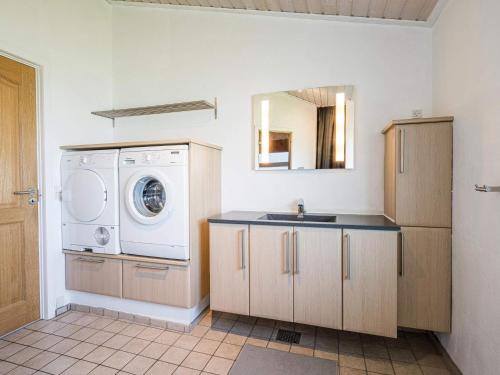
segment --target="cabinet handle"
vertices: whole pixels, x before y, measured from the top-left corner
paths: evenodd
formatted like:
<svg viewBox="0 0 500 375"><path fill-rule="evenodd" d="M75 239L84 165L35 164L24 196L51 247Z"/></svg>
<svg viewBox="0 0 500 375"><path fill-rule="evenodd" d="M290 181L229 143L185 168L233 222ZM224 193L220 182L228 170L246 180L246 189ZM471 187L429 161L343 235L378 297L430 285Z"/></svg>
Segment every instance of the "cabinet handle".
<svg viewBox="0 0 500 375"><path fill-rule="evenodd" d="M79 257L75 260L77 261L91 263L103 263L106 261L103 259L88 258L84 257Z"/></svg>
<svg viewBox="0 0 500 375"><path fill-rule="evenodd" d="M400 129L399 131L400 141L400 174L403 174L405 171L405 131L404 129Z"/></svg>
<svg viewBox="0 0 500 375"><path fill-rule="evenodd" d="M296 230L293 235L294 235L294 239L293 243L294 247L294 273L297 274L299 273L298 256L298 252L299 248L298 247L298 233Z"/></svg>
<svg viewBox="0 0 500 375"><path fill-rule="evenodd" d="M404 237L403 232L399 232L400 236L401 249L400 266L400 276L402 277L404 276L405 264L405 256L404 241Z"/></svg>
<svg viewBox="0 0 500 375"><path fill-rule="evenodd" d="M244 229L240 231L241 239L241 244L240 242L241 250L241 269L245 269L246 268L245 255L245 229Z"/></svg>
<svg viewBox="0 0 500 375"><path fill-rule="evenodd" d="M351 278L351 261L350 236L349 234L345 234L346 252L346 270L344 279L346 280L350 280Z"/></svg>
<svg viewBox="0 0 500 375"><path fill-rule="evenodd" d="M135 267L135 268L142 269L153 270L158 271L162 271L169 270L169 266L157 266L140 264L136 264Z"/></svg>
<svg viewBox="0 0 500 375"><path fill-rule="evenodd" d="M285 266L284 273L290 273L290 234L288 231L284 233L285 237Z"/></svg>

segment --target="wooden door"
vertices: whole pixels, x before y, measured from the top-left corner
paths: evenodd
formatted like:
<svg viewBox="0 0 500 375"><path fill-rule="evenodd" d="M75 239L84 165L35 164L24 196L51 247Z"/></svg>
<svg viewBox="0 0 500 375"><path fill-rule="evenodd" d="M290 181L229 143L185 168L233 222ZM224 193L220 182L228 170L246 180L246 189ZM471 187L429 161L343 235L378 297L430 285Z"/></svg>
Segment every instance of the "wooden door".
<svg viewBox="0 0 500 375"><path fill-rule="evenodd" d="M338 329L342 328L342 229L295 227L294 240L294 321L300 323Z"/></svg>
<svg viewBox="0 0 500 375"><path fill-rule="evenodd" d="M0 335L18 328L40 318L39 295L38 218L37 198L36 137L36 89L34 69L4 57L0 56ZM14 192L24 191L34 188L32 196L35 202L29 203L30 195L14 195Z"/></svg>
<svg viewBox="0 0 500 375"><path fill-rule="evenodd" d="M249 295L250 291L249 276L248 233L248 225L211 223L209 228L210 246L210 305L212 310L227 312L244 315L249 315L250 311L249 303Z"/></svg>
<svg viewBox="0 0 500 375"><path fill-rule="evenodd" d="M402 227L401 231L402 236L400 276L398 282L398 326L432 331L449 332L451 321L451 230L447 229Z"/></svg>
<svg viewBox="0 0 500 375"><path fill-rule="evenodd" d="M286 321L293 321L293 265L292 242L293 228L286 226L272 226L250 225L250 315L255 316Z"/></svg>
<svg viewBox="0 0 500 375"><path fill-rule="evenodd" d="M391 337L397 337L397 278L398 274L397 255L398 232L392 231L360 230L344 230L344 242L343 255L344 259L343 302L343 326L344 330Z"/></svg>
<svg viewBox="0 0 500 375"><path fill-rule="evenodd" d="M396 169L396 224L407 226L442 227L451 227L452 179L452 123L433 123L432 124L398 125L396 129L397 156Z"/></svg>

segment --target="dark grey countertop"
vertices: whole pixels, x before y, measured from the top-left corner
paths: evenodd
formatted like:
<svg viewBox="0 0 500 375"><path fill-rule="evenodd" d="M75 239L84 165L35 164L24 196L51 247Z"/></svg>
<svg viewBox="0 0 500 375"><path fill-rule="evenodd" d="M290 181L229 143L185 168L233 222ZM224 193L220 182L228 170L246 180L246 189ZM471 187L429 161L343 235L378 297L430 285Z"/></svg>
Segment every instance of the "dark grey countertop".
<svg viewBox="0 0 500 375"><path fill-rule="evenodd" d="M333 214L337 217L335 222L312 222L290 221L279 221L259 220L259 218L270 212L252 211L231 211L219 215L213 216L208 219L209 223L249 224L256 225L275 225L277 226L288 225L307 227L339 228L354 229L386 230L393 231L399 231L400 227L382 215L369 215L347 214ZM307 214L312 214L308 212Z"/></svg>

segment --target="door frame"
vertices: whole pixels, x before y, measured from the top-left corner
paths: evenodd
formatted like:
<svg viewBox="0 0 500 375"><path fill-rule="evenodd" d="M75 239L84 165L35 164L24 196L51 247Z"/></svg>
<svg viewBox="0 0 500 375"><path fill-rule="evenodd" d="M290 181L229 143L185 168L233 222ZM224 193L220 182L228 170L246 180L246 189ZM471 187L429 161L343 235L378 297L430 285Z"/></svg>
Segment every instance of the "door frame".
<svg viewBox="0 0 500 375"><path fill-rule="evenodd" d="M1 49L0 50L0 56L10 59L35 69L35 80L36 92L35 96L36 116L35 120L36 124L36 145L37 149L36 153L37 157L36 167L37 171L37 185L39 197L38 200L38 242L39 264L39 279L40 311L40 319L46 319L51 315L47 312L48 307L46 281L46 238L45 233L46 227L45 212L46 214L45 199L45 175L42 161L43 149L43 141L44 135L42 97L42 84L43 86L42 75L43 69L41 65Z"/></svg>

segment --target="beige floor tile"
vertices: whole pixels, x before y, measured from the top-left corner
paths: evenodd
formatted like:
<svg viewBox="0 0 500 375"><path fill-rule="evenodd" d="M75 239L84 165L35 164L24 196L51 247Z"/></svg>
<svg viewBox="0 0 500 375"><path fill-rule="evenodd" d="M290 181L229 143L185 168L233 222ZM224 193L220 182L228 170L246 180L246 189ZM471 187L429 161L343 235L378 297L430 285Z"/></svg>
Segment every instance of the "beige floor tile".
<svg viewBox="0 0 500 375"><path fill-rule="evenodd" d="M73 324L79 325L82 326L87 326L98 319L100 317L93 315L88 314L86 315L85 315L73 322Z"/></svg>
<svg viewBox="0 0 500 375"><path fill-rule="evenodd" d="M160 359L160 360L178 365L180 365L188 355L189 351L184 349L172 346L166 351Z"/></svg>
<svg viewBox="0 0 500 375"><path fill-rule="evenodd" d="M56 375L60 374L70 367L78 361L77 359L65 356L60 356L42 368L41 371L51 374Z"/></svg>
<svg viewBox="0 0 500 375"><path fill-rule="evenodd" d="M246 344L249 344L254 346L263 347L267 347L267 345L269 341L267 340L251 337L250 337L246 340Z"/></svg>
<svg viewBox="0 0 500 375"><path fill-rule="evenodd" d="M365 357L378 358L385 359L389 359L389 353L385 345L383 345L375 343L371 343L367 344L363 344L363 350Z"/></svg>
<svg viewBox="0 0 500 375"><path fill-rule="evenodd" d="M51 322L38 330L41 332L52 334L57 331L65 327L66 325L67 324L55 321L51 321Z"/></svg>
<svg viewBox="0 0 500 375"><path fill-rule="evenodd" d="M231 333L230 333L224 338L223 342L225 343L242 346L244 345L248 337L240 335Z"/></svg>
<svg viewBox="0 0 500 375"><path fill-rule="evenodd" d="M201 371L193 369L180 366L175 370L174 375L197 375L201 373Z"/></svg>
<svg viewBox="0 0 500 375"><path fill-rule="evenodd" d="M394 373L391 361L390 361L386 359L382 359L366 358L365 356L365 361L367 370L373 372L381 374L391 375L395 374Z"/></svg>
<svg viewBox="0 0 500 375"><path fill-rule="evenodd" d="M355 354L339 354L339 365L342 367L346 367L363 370L366 370L364 356Z"/></svg>
<svg viewBox="0 0 500 375"><path fill-rule="evenodd" d="M389 353L392 361L402 362L415 363L416 361L415 357L414 356L411 351L407 349L393 348L389 348Z"/></svg>
<svg viewBox="0 0 500 375"><path fill-rule="evenodd" d="M65 353L66 356L68 356L80 359L84 358L87 355L97 348L97 346L93 344L82 342L70 350Z"/></svg>
<svg viewBox="0 0 500 375"><path fill-rule="evenodd" d="M16 342L24 337L29 335L33 333L34 331L28 329L22 328L18 330L11 333L6 336L3 337L4 340L11 342Z"/></svg>
<svg viewBox="0 0 500 375"><path fill-rule="evenodd" d="M136 336L138 338L150 341L153 341L161 335L165 331L161 329L152 327L147 327Z"/></svg>
<svg viewBox="0 0 500 375"><path fill-rule="evenodd" d="M340 367L340 375L365 375L367 374L365 370L355 369L354 368Z"/></svg>
<svg viewBox="0 0 500 375"><path fill-rule="evenodd" d="M102 363L104 364L102 365L114 368L120 370L129 362L134 358L133 354L121 351L117 351Z"/></svg>
<svg viewBox="0 0 500 375"><path fill-rule="evenodd" d="M156 360L149 358L141 356L137 356L129 362L123 369L123 371L136 375L140 375L145 374L148 370L156 361Z"/></svg>
<svg viewBox="0 0 500 375"><path fill-rule="evenodd" d="M116 349L120 349L132 339L132 337L127 336L119 334L117 334L110 339L101 345L111 348Z"/></svg>
<svg viewBox="0 0 500 375"><path fill-rule="evenodd" d="M420 366L422 371L424 375L451 375L451 372L448 370L444 368L439 368L423 366Z"/></svg>
<svg viewBox="0 0 500 375"><path fill-rule="evenodd" d="M363 348L360 342L354 341L341 341L339 344L339 353L346 353L363 354Z"/></svg>
<svg viewBox="0 0 500 375"><path fill-rule="evenodd" d="M428 354L415 354L417 358L419 365L423 366L441 368L446 368L446 365L444 361L442 356L440 355L430 353Z"/></svg>
<svg viewBox="0 0 500 375"><path fill-rule="evenodd" d="M218 341L206 339L204 338L205 339L201 339L193 349L194 351L202 353L207 354L213 355L221 343Z"/></svg>
<svg viewBox="0 0 500 375"><path fill-rule="evenodd" d="M135 354L138 354L148 346L151 342L152 341L149 341L137 338L134 338L131 340L121 348L121 350Z"/></svg>
<svg viewBox="0 0 500 375"><path fill-rule="evenodd" d="M325 351L334 352L339 352L339 342L337 338L333 337L322 336L318 336L316 339L315 348ZM343 342L344 347L354 347L359 344L359 354L363 353L362 352L360 343L350 341Z"/></svg>
<svg viewBox="0 0 500 375"><path fill-rule="evenodd" d="M152 342L139 354L141 355L150 358L155 359L159 359L166 351L169 347L168 345Z"/></svg>
<svg viewBox="0 0 500 375"><path fill-rule="evenodd" d="M63 354L70 350L80 343L80 342L75 340L69 339L66 338L56 344L48 349L46 350L53 352L61 354Z"/></svg>
<svg viewBox="0 0 500 375"><path fill-rule="evenodd" d="M52 321L48 320L39 320L37 321L32 323L26 327L27 329L34 330L38 330L49 324Z"/></svg>
<svg viewBox="0 0 500 375"><path fill-rule="evenodd" d="M58 336L52 335L47 335L46 337L42 339L31 345L31 346L39 349L46 350L49 348L62 341L64 338Z"/></svg>
<svg viewBox="0 0 500 375"><path fill-rule="evenodd" d="M201 370L206 366L211 357L210 355L197 352L191 352L182 363L181 365L192 369Z"/></svg>
<svg viewBox="0 0 500 375"><path fill-rule="evenodd" d="M26 346L15 343L11 343L1 349L0 350L0 360L4 360L18 352L26 348Z"/></svg>
<svg viewBox="0 0 500 375"><path fill-rule="evenodd" d="M115 353L117 351L114 349L108 348L100 346L95 349L95 350L88 354L84 357L85 360L91 362L98 364L102 364L105 360Z"/></svg>
<svg viewBox="0 0 500 375"><path fill-rule="evenodd" d="M121 331L120 334L133 337L137 336L139 334L147 328L147 327L142 325L136 324L130 324L130 325Z"/></svg>
<svg viewBox="0 0 500 375"><path fill-rule="evenodd" d="M123 321L116 320L111 323L112 324L107 325L104 327L102 329L109 332L118 333L126 328L131 324ZM94 328L96 327L91 327Z"/></svg>
<svg viewBox="0 0 500 375"><path fill-rule="evenodd" d="M413 363L392 361L392 363L396 375L421 375L423 374L418 365Z"/></svg>
<svg viewBox="0 0 500 375"><path fill-rule="evenodd" d="M69 337L82 328L81 326L71 324L67 324L66 326L61 329L54 332L54 335L56 335L64 337Z"/></svg>
<svg viewBox="0 0 500 375"><path fill-rule="evenodd" d="M286 352L290 351L291 345L273 341L269 341L267 348ZM234 359L236 358L232 358L230 359Z"/></svg>
<svg viewBox="0 0 500 375"><path fill-rule="evenodd" d="M184 334L172 345L174 346L185 349L189 350L193 350L193 349L200 340L200 338L198 337L192 336L188 334Z"/></svg>
<svg viewBox="0 0 500 375"><path fill-rule="evenodd" d="M7 361L20 365L23 364L32 358L36 356L41 353L42 353L42 350L30 347L26 347L7 358Z"/></svg>
<svg viewBox="0 0 500 375"><path fill-rule="evenodd" d="M149 375L171 375L176 370L177 366L173 364L165 362L157 361L148 371L146 374Z"/></svg>
<svg viewBox="0 0 500 375"><path fill-rule="evenodd" d="M207 372L218 375L224 375L228 374L234 362L231 360L223 358L217 357L212 357L208 363L204 370Z"/></svg>
<svg viewBox="0 0 500 375"><path fill-rule="evenodd" d="M2 375L6 374L17 367L19 367L18 366L9 362L1 361L0 362L0 375Z"/></svg>
<svg viewBox="0 0 500 375"><path fill-rule="evenodd" d="M85 314L75 311L69 311L69 312L62 314L63 315L57 317L57 319L59 322L68 323L72 323L78 320L82 317L86 315Z"/></svg>
<svg viewBox="0 0 500 375"><path fill-rule="evenodd" d="M220 345L214 354L214 356L216 356L228 359L235 360L239 354L242 348L241 346L224 343L221 343ZM290 349L286 350L287 351Z"/></svg>
<svg viewBox="0 0 500 375"><path fill-rule="evenodd" d="M99 331L85 340L84 341L97 345L101 345L105 342L112 338L115 334L111 332L101 331Z"/></svg>
<svg viewBox="0 0 500 375"><path fill-rule="evenodd" d="M86 375L90 373L91 371L97 367L97 364L82 360L81 360L76 363L63 372L64 375Z"/></svg>
<svg viewBox="0 0 500 375"><path fill-rule="evenodd" d="M164 331L164 332L154 339L153 341L166 345L172 345L174 342L178 340L181 335L180 333L169 331Z"/></svg>
<svg viewBox="0 0 500 375"><path fill-rule="evenodd" d="M91 372L89 373L92 375L113 375L117 373L118 371L118 370L108 367L102 366L98 366Z"/></svg>
<svg viewBox="0 0 500 375"><path fill-rule="evenodd" d="M0 339L0 349L10 344L11 343L2 339Z"/></svg>
<svg viewBox="0 0 500 375"><path fill-rule="evenodd" d="M101 330L113 323L115 321L112 319L103 317L99 317L99 318L95 320L91 323L87 325L87 327L96 329Z"/></svg>
<svg viewBox="0 0 500 375"><path fill-rule="evenodd" d="M38 370L42 368L59 357L59 354L50 352L41 352L41 353L24 363L24 366Z"/></svg>
<svg viewBox="0 0 500 375"><path fill-rule="evenodd" d="M20 367L17 367L10 372L9 371L9 375L30 375L35 373L37 371L23 366L18 366Z"/></svg>
<svg viewBox="0 0 500 375"><path fill-rule="evenodd" d="M30 345L30 346L44 338L48 336L48 334L41 332L37 332L35 331L25 336L16 341L19 344L26 345Z"/></svg>
<svg viewBox="0 0 500 375"><path fill-rule="evenodd" d="M338 353L322 351L322 350L315 349L314 352L314 357L331 360L336 361L340 360L339 359L339 357Z"/></svg>
<svg viewBox="0 0 500 375"><path fill-rule="evenodd" d="M312 356L314 355L314 351L312 348L304 347L296 345L292 345L290 349L291 354L292 353L304 355L308 356Z"/></svg>
<svg viewBox="0 0 500 375"><path fill-rule="evenodd" d="M70 336L70 338L81 341L85 341L88 338L92 336L96 333L99 332L95 329L86 327L84 327L82 328Z"/></svg>
<svg viewBox="0 0 500 375"><path fill-rule="evenodd" d="M204 338L217 341L223 341L227 334L227 332L210 329L211 330L208 330L204 337Z"/></svg>
<svg viewBox="0 0 500 375"><path fill-rule="evenodd" d="M199 325L198 325L194 327L189 334L198 337L202 337L206 334L209 329L207 326Z"/></svg>

